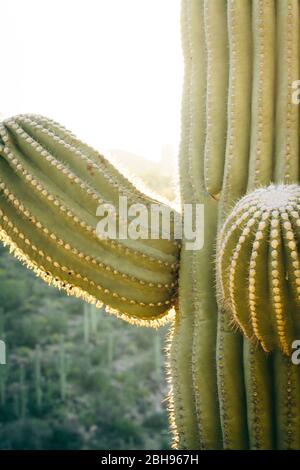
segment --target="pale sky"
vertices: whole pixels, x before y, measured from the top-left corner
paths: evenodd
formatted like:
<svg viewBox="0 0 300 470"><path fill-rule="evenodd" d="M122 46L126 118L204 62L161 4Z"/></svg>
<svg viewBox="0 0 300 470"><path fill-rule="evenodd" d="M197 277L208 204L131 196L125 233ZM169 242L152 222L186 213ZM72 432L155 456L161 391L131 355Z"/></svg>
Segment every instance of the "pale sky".
<svg viewBox="0 0 300 470"><path fill-rule="evenodd" d="M180 40L180 0L1 0L1 25L0 30L1 56L1 86L0 113L6 117L20 113L39 113L59 121L87 142L103 152L115 148L134 153L155 161L159 161L162 145L171 144L177 149L180 133L180 113L182 82L182 58Z"/></svg>

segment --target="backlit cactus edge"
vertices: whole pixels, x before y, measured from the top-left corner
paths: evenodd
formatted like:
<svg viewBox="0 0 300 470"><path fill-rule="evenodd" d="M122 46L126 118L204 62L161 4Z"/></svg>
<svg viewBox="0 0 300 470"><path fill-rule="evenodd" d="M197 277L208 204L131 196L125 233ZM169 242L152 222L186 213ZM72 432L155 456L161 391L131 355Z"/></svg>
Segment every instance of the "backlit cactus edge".
<svg viewBox="0 0 300 470"><path fill-rule="evenodd" d="M185 65L182 111L182 135L180 153L181 205L203 203L205 212L204 248L189 252L175 240L100 240L95 233L97 205L104 202L117 203L120 193L132 201L150 205L154 200L140 192L104 158L53 121L34 115L19 116L2 122L0 129L0 191L1 237L15 255L46 281L90 302L108 305L113 313L135 324L156 327L168 320L172 322L168 343L169 414L174 447L181 449L300 449L300 368L292 364L290 355L293 339L300 339L300 277L299 254L300 228L299 146L299 107L292 102L293 82L299 79L299 0L182 0L182 37Z"/></svg>

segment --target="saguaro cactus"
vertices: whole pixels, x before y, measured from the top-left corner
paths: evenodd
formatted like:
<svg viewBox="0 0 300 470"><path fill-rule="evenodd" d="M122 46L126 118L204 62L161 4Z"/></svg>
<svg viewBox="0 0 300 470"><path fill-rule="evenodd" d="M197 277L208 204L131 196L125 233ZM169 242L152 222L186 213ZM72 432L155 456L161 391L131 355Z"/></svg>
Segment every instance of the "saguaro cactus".
<svg viewBox="0 0 300 470"><path fill-rule="evenodd" d="M119 194L126 195L131 202L148 205L156 202L139 191L106 160L55 122L38 116L20 116L4 121L0 128L1 238L19 258L44 279L92 303L105 303L121 318L140 325L158 326L166 320L172 321L168 345L169 411L174 447L182 449L295 449L300 448L300 370L291 360L292 341L300 337L299 284L299 107L292 102L293 82L299 78L299 0L182 0L182 37L185 67L182 113L182 135L180 153L180 183L182 204L203 204L205 212L204 248L189 252L183 239L181 248L177 240L100 240L95 234L97 205L104 202L117 203Z"/></svg>

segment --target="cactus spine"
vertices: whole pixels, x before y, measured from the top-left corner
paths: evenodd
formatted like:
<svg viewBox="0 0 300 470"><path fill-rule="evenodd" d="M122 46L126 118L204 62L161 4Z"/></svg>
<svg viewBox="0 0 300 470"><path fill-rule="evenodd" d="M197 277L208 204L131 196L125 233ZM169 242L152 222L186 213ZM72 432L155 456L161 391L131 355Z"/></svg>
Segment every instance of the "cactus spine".
<svg viewBox="0 0 300 470"><path fill-rule="evenodd" d="M174 446L181 449L300 449L300 371L290 360L291 342L299 332L299 134L299 107L292 103L292 83L299 78L299 0L182 0L182 38L185 66L182 112L182 135L180 153L181 204L203 204L205 212L204 248L198 251L189 251L174 240L99 240L95 233L97 205L103 202L116 204L119 194L128 196L131 202L149 204L156 201L139 191L106 160L55 122L32 114L6 120L0 127L0 191L1 238L19 258L45 280L98 306L108 304L112 312L133 324L158 326L168 319L173 320L168 343L169 414Z"/></svg>

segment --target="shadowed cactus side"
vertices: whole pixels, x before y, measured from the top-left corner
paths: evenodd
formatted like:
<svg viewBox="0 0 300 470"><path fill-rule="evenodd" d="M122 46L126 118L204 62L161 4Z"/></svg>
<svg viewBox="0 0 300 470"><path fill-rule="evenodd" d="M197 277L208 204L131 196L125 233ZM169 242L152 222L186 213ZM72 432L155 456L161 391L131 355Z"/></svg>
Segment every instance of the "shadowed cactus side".
<svg viewBox="0 0 300 470"><path fill-rule="evenodd" d="M174 448L187 449L300 449L300 369L290 361L291 343L299 334L299 169L299 107L292 103L293 82L299 78L299 0L182 0L182 39L185 67L182 112L182 135L180 151L180 184L182 207L186 204L203 204L205 215L203 249L187 251L184 238L181 249L176 240L99 240L96 235L96 208L102 202L116 204L120 194L148 206L155 201L139 191L106 160L59 125L45 118L29 115L6 120L0 127L0 190L1 238L17 256L45 280L99 306L103 302L122 318L140 325L158 326L169 318L172 322L168 343L169 414Z"/></svg>

